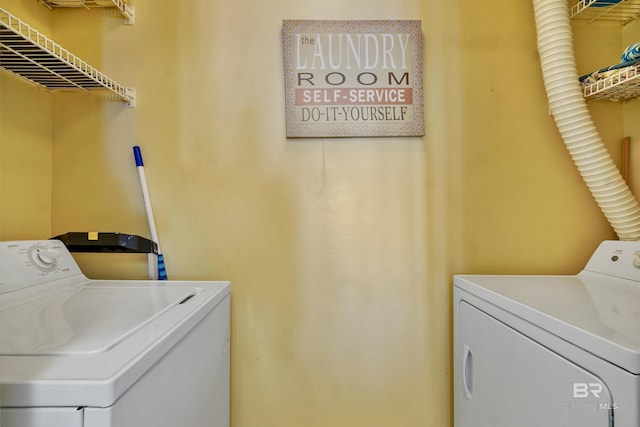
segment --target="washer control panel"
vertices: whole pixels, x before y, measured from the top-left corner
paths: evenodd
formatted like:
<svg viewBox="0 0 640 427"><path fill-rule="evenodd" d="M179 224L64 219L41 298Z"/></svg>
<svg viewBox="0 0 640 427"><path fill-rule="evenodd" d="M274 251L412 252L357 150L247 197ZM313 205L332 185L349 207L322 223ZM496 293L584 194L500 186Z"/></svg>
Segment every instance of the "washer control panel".
<svg viewBox="0 0 640 427"><path fill-rule="evenodd" d="M57 240L33 240L31 241L16 241L0 242L0 294L15 290L82 274L77 264L63 243Z"/></svg>
<svg viewBox="0 0 640 427"><path fill-rule="evenodd" d="M604 241L599 246L589 260L584 270L632 280L636 281L640 281L640 241Z"/></svg>

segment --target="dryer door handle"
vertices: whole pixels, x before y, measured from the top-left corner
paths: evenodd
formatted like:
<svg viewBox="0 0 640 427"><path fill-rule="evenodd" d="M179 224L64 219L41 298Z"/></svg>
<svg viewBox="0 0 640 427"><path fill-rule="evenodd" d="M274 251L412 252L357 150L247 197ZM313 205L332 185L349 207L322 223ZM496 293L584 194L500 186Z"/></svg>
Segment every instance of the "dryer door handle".
<svg viewBox="0 0 640 427"><path fill-rule="evenodd" d="M462 377L465 397L468 399L472 399L473 371L473 356L469 346L465 344L463 346L463 353L464 355L462 361Z"/></svg>

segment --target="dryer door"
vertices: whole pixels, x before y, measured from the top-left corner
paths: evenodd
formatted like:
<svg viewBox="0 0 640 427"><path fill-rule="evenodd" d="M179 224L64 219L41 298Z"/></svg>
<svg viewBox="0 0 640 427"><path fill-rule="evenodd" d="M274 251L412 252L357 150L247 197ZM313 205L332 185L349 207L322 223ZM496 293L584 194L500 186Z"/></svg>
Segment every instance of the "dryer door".
<svg viewBox="0 0 640 427"><path fill-rule="evenodd" d="M614 407L609 389L599 378L464 301L460 301L458 308L458 330L455 353L455 427L538 427L543 426L566 427L610 427Z"/></svg>

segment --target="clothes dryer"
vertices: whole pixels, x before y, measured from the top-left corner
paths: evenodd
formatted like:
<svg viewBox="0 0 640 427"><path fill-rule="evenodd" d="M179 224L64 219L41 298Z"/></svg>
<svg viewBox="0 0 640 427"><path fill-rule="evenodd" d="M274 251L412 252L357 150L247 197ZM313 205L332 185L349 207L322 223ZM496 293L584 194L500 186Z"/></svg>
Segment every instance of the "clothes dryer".
<svg viewBox="0 0 640 427"><path fill-rule="evenodd" d="M640 242L605 241L596 250L583 270L575 275L455 275L454 282L454 417L456 427L575 427L640 426Z"/></svg>

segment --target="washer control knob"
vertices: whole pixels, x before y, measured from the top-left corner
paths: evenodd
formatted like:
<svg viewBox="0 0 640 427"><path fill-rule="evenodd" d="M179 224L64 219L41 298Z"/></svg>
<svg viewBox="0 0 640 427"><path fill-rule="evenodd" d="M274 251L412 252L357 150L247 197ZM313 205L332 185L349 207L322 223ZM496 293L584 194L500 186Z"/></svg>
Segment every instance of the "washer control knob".
<svg viewBox="0 0 640 427"><path fill-rule="evenodd" d="M57 266L57 258L61 256L61 254L58 250L49 248L45 246L41 245L35 245L30 248L28 255L30 260L35 268L44 272L51 272L55 270Z"/></svg>
<svg viewBox="0 0 640 427"><path fill-rule="evenodd" d="M60 257L60 253L56 250L44 248L37 251L37 257L40 262L45 265L48 266L54 265L56 262L56 258Z"/></svg>
<svg viewBox="0 0 640 427"><path fill-rule="evenodd" d="M635 252L633 261L633 265L638 268L640 268L640 252Z"/></svg>

